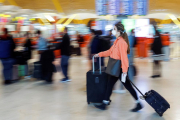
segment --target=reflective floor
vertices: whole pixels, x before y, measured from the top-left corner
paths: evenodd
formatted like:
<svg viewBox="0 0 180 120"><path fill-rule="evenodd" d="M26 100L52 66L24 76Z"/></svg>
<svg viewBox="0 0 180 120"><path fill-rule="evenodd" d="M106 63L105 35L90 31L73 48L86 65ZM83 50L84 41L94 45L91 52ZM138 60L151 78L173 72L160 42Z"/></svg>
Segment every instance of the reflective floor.
<svg viewBox="0 0 180 120"><path fill-rule="evenodd" d="M180 93L179 95L180 87L180 61L178 60L173 61L169 62L163 62L163 74L161 78L155 79L150 78L152 71L152 63L147 59L136 59L135 62L138 69L138 75L136 78L135 83L143 93L151 89L158 91L161 95L165 97L172 107L165 113L163 117L159 117L149 105L143 100L144 109L137 113L132 113L128 111L134 107L134 100L127 91L125 94L119 94L113 93L112 98L112 104L108 108L108 110L104 111L97 110L93 105L87 105L86 98L86 73L89 68L88 63L85 58L79 57L73 57L70 61L70 75L73 82L65 83L60 83L59 80L63 77L61 73L54 74L54 84L50 85L43 85L41 81L27 80L22 80L18 83L12 85L6 86L0 85L0 120L180 120ZM115 88L119 88L119 84L118 82Z"/></svg>

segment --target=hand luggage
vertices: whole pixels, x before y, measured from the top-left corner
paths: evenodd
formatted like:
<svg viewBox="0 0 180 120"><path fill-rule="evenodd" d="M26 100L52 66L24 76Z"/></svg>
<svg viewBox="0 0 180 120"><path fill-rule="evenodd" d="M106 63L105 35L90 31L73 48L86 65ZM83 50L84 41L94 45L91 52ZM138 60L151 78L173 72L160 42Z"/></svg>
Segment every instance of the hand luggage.
<svg viewBox="0 0 180 120"><path fill-rule="evenodd" d="M13 69L12 80L18 80L19 79L18 70L18 65L13 65Z"/></svg>
<svg viewBox="0 0 180 120"><path fill-rule="evenodd" d="M34 62L34 69L33 74L33 78L36 78L41 80L42 78L41 74L42 76L41 63L39 61L38 62Z"/></svg>
<svg viewBox="0 0 180 120"><path fill-rule="evenodd" d="M26 65L19 65L18 68L18 74L21 78L21 76L25 76L26 74L27 69L26 71Z"/></svg>
<svg viewBox="0 0 180 120"><path fill-rule="evenodd" d="M108 76L105 72L105 70L103 70L102 71L101 66L99 67L101 68L97 71L95 71L94 62L94 56L93 59L93 70L88 71L86 76L87 78L87 101L89 105L91 102L94 103L102 103L103 100L105 95L108 80ZM100 58L99 63L100 66L101 65L101 58Z"/></svg>
<svg viewBox="0 0 180 120"><path fill-rule="evenodd" d="M145 95L143 94L142 93L131 81L131 80L128 79L131 83L139 92L142 96L141 95L141 99L144 99L150 106L154 108L154 110L160 115L158 116L163 116L163 114L169 107L170 109L170 105L160 94L153 90L151 90L145 93Z"/></svg>

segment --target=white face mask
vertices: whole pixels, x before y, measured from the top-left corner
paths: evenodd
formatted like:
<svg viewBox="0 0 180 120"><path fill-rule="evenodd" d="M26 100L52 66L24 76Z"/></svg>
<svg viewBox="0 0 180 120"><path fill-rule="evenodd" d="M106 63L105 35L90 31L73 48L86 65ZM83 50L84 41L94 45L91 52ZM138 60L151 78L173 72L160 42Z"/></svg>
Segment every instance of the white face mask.
<svg viewBox="0 0 180 120"><path fill-rule="evenodd" d="M113 29L112 32L113 35L116 36L116 30Z"/></svg>

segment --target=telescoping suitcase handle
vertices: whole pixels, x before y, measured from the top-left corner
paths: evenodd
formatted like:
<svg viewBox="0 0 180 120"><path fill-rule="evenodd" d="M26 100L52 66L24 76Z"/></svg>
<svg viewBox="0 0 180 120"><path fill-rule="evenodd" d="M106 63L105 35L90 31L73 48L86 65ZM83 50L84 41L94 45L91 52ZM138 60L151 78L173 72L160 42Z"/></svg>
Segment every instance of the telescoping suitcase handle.
<svg viewBox="0 0 180 120"><path fill-rule="evenodd" d="M101 57L99 57L99 69L100 69L99 73L101 74L102 73L101 70ZM95 65L94 64L95 54L92 59L93 59L93 75L95 72Z"/></svg>
<svg viewBox="0 0 180 120"><path fill-rule="evenodd" d="M137 89L135 90L139 90L138 91L142 96L144 99L146 96L134 85L133 81L132 83L128 76L127 75L127 80L129 80L132 85Z"/></svg>

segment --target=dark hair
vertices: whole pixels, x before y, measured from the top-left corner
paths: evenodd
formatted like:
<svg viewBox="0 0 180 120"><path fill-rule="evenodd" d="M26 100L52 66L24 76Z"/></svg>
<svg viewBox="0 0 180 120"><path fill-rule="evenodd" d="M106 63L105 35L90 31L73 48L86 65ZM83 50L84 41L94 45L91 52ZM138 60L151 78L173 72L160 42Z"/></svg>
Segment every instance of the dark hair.
<svg viewBox="0 0 180 120"><path fill-rule="evenodd" d="M66 26L64 30L68 31L68 28Z"/></svg>
<svg viewBox="0 0 180 120"><path fill-rule="evenodd" d="M91 33L95 34L96 36L96 31L93 29L91 29Z"/></svg>
<svg viewBox="0 0 180 120"><path fill-rule="evenodd" d="M118 32L120 32L120 36L125 40L128 45L127 53L130 54L130 47L127 33L126 32L124 26L121 22L119 22L115 24L116 27Z"/></svg>
<svg viewBox="0 0 180 120"><path fill-rule="evenodd" d="M8 34L8 29L6 28L4 28L3 31L5 34Z"/></svg>
<svg viewBox="0 0 180 120"><path fill-rule="evenodd" d="M103 34L102 30L98 30L97 33L97 35L102 35Z"/></svg>
<svg viewBox="0 0 180 120"><path fill-rule="evenodd" d="M41 35L41 31L39 30L37 30L36 34Z"/></svg>
<svg viewBox="0 0 180 120"><path fill-rule="evenodd" d="M27 32L23 35L25 36L29 36L29 34L31 33Z"/></svg>

